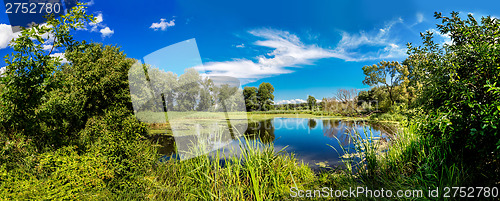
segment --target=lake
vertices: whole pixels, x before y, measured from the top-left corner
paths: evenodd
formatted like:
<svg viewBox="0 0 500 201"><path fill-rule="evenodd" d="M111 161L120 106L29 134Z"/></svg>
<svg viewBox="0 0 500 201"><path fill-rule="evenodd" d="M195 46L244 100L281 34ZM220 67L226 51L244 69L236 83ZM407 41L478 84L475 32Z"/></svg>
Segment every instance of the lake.
<svg viewBox="0 0 500 201"><path fill-rule="evenodd" d="M315 169L332 167L342 165L340 158L343 154L341 146L352 149L353 145L348 133L355 131L359 133L363 139L366 139L365 132L374 137L387 138L388 135L393 133L390 126L378 124L373 124L366 121L353 121L333 119L311 118L274 118L255 122L249 122L244 133L246 139L259 141L265 144L273 143L276 151L286 147L285 151L289 153L294 153L296 158L308 164L311 168ZM171 136L162 135L157 141L161 145L160 154L170 155L175 153L174 143L175 139ZM225 151L233 149L233 152L239 148L239 144L238 140L233 140L223 148ZM244 142L245 138L239 138Z"/></svg>

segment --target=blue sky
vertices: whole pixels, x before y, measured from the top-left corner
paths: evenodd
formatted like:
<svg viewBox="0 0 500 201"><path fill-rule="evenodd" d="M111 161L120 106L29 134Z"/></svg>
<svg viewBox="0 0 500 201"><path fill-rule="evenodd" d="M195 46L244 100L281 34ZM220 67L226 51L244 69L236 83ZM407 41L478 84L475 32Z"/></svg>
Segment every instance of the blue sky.
<svg viewBox="0 0 500 201"><path fill-rule="evenodd" d="M275 86L275 102L299 102L312 95L319 99L323 97L332 97L337 88L350 88L365 89L369 87L361 83L364 78L361 68L365 65L375 64L382 60L393 60L402 61L406 56L406 43L420 44L420 32L436 29L437 20L432 17L435 10L447 15L452 11L457 11L463 14L471 13L476 17L489 15L500 16L500 2L496 1L483 2L471 1L334 1L327 0L297 1L268 1L254 0L250 1L220 0L205 1L201 0L155 1L111 1L93 0L87 10L99 18L98 23L86 25L86 30L74 31L76 40L84 40L120 46L129 57L143 60L148 55L163 48L191 39L196 42L196 46L187 46L182 51L170 50L170 56L165 56L164 59L190 60L189 64L195 64L207 74L238 77L244 86L257 86L262 82L269 82ZM12 51L7 45L8 41L17 35L11 32L5 8L0 6L0 55L6 55ZM436 41L442 43L449 41L447 36L436 34ZM172 68L171 70L180 74L183 70ZM5 61L0 61L0 67L5 65ZM192 53L181 54L184 50Z"/></svg>

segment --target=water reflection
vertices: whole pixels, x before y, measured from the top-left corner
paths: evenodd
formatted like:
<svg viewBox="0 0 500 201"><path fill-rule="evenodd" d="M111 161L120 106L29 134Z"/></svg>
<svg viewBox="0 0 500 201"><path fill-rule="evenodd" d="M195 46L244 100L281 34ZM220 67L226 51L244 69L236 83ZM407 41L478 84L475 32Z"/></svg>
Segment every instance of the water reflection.
<svg viewBox="0 0 500 201"><path fill-rule="evenodd" d="M339 152L343 151L342 147L352 147L352 142L349 133L357 132L362 138L366 139L366 134L375 137L384 137L394 132L394 126L378 124L374 124L364 121L349 121L332 119L280 118L274 118L261 121L248 122L248 127L241 127L235 126L239 133L244 133L247 140L258 140L265 144L273 143L276 151L288 145L287 152L293 152L298 159L310 164L314 168L326 164L334 166L340 164L339 157L344 154ZM169 155L174 153L173 141L173 137L169 136L160 136L155 140L163 146L159 150L161 154ZM238 141L234 141L227 146L239 148ZM241 128L246 128L245 132ZM244 141L246 139L242 138L240 140Z"/></svg>
<svg viewBox="0 0 500 201"><path fill-rule="evenodd" d="M314 129L316 127L317 123L315 119L309 119L308 123L308 127L311 129Z"/></svg>
<svg viewBox="0 0 500 201"><path fill-rule="evenodd" d="M247 138L253 140L257 139L264 143L264 144L268 144L274 141L275 140L275 136L274 132L275 130L272 119L267 119L269 120L265 120L257 122L248 122L248 126L246 131L244 133Z"/></svg>

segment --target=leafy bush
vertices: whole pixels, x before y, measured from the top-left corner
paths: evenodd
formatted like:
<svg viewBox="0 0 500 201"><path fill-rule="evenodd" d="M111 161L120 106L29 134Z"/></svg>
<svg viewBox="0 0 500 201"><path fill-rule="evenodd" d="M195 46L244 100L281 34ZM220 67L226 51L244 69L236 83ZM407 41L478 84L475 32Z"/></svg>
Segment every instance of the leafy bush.
<svg viewBox="0 0 500 201"><path fill-rule="evenodd" d="M29 167L6 170L3 165L0 169L0 198L13 200L30 199L42 200L49 199L82 199L90 197L94 194L104 190L107 185L107 181L113 177L113 167L109 160L105 156L101 155L85 154L79 155L74 147L64 147L52 152L46 152L38 156L36 160L36 165Z"/></svg>
<svg viewBox="0 0 500 201"><path fill-rule="evenodd" d="M443 17L440 13L436 13L435 17L442 20L442 24L437 26L442 34L451 36L452 44L441 47L432 41L432 33L421 34L424 41L424 47L409 47L410 55L406 63L411 66L415 83L422 88L419 102L426 113L422 121L425 122L420 129L424 134L431 135L438 139L450 141L452 151L463 156L463 161L478 172L485 171L498 175L500 154L500 96L498 92L500 73L500 44L498 40L500 36L500 22L496 19L489 17L483 17L479 23L470 13L467 19L463 20L458 17L458 13L453 12L450 17Z"/></svg>

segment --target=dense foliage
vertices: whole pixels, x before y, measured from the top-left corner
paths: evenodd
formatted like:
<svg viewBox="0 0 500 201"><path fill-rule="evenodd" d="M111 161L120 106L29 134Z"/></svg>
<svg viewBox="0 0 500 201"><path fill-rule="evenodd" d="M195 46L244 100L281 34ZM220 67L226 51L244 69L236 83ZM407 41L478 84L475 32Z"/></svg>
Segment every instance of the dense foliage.
<svg viewBox="0 0 500 201"><path fill-rule="evenodd" d="M441 20L443 24L437 25L440 32L451 37L451 43L441 46L433 42L431 31L421 35L425 45L417 47L409 47L409 57L406 62L411 69L413 82L421 89L417 100L425 112L421 132L431 135L440 140L449 141L454 152L467 164L478 171L485 171L498 177L498 171L500 155L500 84L498 80L500 76L500 23L497 18L483 17L479 23L470 13L467 19L461 19L455 11L450 17L443 16L439 13L434 14L436 18Z"/></svg>
<svg viewBox="0 0 500 201"><path fill-rule="evenodd" d="M342 188L348 185L365 185L372 189L382 187L397 190L398 188L417 188L461 186L483 186L498 184L500 178L500 21L486 16L479 22L470 15L464 21L455 12L444 18L439 12L435 17L443 21L438 27L442 34L450 35L451 42L442 46L433 42L433 32L422 34L423 46L409 46L409 57L403 62L385 62L362 68L367 77L363 83L373 86L369 91L339 89L334 98L323 98L320 104L310 95L305 103L276 105L282 111L274 111L274 87L270 83L261 83L259 87L246 87L242 90L244 100L235 95L242 91L228 84L216 84L213 80L201 77L193 68L180 76L141 64L128 57L118 47L75 41L69 33L95 19L80 6L58 19L49 18L47 24L23 30L21 35L10 44L16 52L5 58L8 65L0 78L0 199L277 199L289 198L288 187L319 184ZM299 164L292 156L277 154L273 148L249 143L240 145L248 148L239 156L224 156L228 163L224 165L205 156L179 162L173 158L160 164L155 147L148 141L148 125L138 121L133 114L136 109L131 100L137 100L147 106L147 96L131 93L130 73L145 74L153 92L162 97L159 102L164 111L231 111L244 107L254 113L290 113L299 110L308 114L329 114L352 116L382 111L388 120L402 120L403 118L388 119L396 115L407 115L409 122L402 122L406 126L391 143L392 147L381 151L378 144L362 140L355 147L364 158L355 172L350 165L352 161L346 163L348 171L322 173L318 178L303 164ZM44 51L42 45L51 43L54 48L63 51L68 63L61 64L61 59L51 56L53 50ZM274 141L274 133L260 133L261 140L267 143ZM259 130L255 124L248 126L255 131ZM307 124L314 129L315 120ZM154 108L138 108L152 111Z"/></svg>
<svg viewBox="0 0 500 201"><path fill-rule="evenodd" d="M133 116L128 87L128 70L134 62L116 47L73 41L69 31L79 27L94 17L85 14L83 7L78 7L58 20L49 17L48 26L37 26L22 31L20 36L12 44L16 52L7 58L7 70L1 80L4 87L0 94L2 105L0 109L0 143L2 147L0 154L0 194L3 199L87 199L94 194L116 196L140 190L144 185L140 175L145 174L152 164L156 157L149 143L141 140L147 133L147 127ZM45 34L50 36L54 47L65 48L65 56L69 63L61 65L58 59L43 51L42 45L49 39L41 37Z"/></svg>
<svg viewBox="0 0 500 201"><path fill-rule="evenodd" d="M363 83L375 86L368 91L360 92L358 98L365 101L376 100L383 112L401 114L407 114L411 123L417 125L414 131L421 140L422 146L419 150L423 152L432 152L444 156L439 164L445 167L463 167L461 171L470 173L470 179L460 182L479 184L483 182L490 184L497 182L500 175L500 96L498 80L500 76L500 52L499 48L500 32L500 22L496 18L484 17L478 22L470 13L466 19L461 19L458 13L453 12L450 17L442 16L440 12L435 14L436 19L440 19L442 24L436 25L441 34L450 36L451 41L442 44L434 43L432 31L420 34L424 43L420 46L408 45L408 58L401 63L397 62L381 62L377 65L363 67L366 78ZM438 168L435 161L415 161L415 168L427 166L433 171ZM405 160L411 161L421 157L416 153L408 153L410 157ZM424 180L434 180L430 177L440 178L442 173L433 173Z"/></svg>
<svg viewBox="0 0 500 201"><path fill-rule="evenodd" d="M254 87L245 87L243 91L243 95L245 100L246 111L268 111L274 109L274 88L270 83L266 83L264 82L260 84L258 88Z"/></svg>

